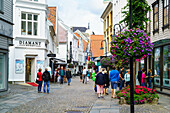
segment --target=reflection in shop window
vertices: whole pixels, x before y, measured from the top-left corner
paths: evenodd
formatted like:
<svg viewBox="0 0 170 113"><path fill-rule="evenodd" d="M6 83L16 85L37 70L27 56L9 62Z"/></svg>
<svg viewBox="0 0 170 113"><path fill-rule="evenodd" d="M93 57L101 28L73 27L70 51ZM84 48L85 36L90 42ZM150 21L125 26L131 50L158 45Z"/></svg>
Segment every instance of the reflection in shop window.
<svg viewBox="0 0 170 113"><path fill-rule="evenodd" d="M155 75L159 75L160 76L160 48L155 48L154 59L154 73ZM154 84L156 85L160 85L160 77L156 77L154 79Z"/></svg>
<svg viewBox="0 0 170 113"><path fill-rule="evenodd" d="M163 85L166 86L170 87L170 45L166 45L168 46L164 46L163 49Z"/></svg>

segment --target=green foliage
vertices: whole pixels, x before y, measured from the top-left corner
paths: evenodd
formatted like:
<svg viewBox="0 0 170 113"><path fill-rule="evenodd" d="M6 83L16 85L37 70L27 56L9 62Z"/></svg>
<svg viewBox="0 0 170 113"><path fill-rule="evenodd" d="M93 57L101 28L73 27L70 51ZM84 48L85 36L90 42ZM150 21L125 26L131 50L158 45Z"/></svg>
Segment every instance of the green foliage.
<svg viewBox="0 0 170 113"><path fill-rule="evenodd" d="M150 11L151 11L150 7L147 2L146 0L132 0L132 26L135 28L139 27L140 29L145 30L144 22L147 26L147 22L150 21L146 16L149 10ZM130 4L130 0L128 0L128 2L126 6L124 7L122 12L123 14L124 19L119 22L119 23L123 23L124 21L128 26L129 24L130 15L129 8Z"/></svg>

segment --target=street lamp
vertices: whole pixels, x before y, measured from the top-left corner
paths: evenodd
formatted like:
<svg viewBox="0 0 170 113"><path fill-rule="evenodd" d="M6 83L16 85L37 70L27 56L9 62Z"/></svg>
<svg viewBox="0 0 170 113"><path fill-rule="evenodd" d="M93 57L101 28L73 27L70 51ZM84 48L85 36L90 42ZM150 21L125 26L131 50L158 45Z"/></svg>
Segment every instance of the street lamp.
<svg viewBox="0 0 170 113"><path fill-rule="evenodd" d="M113 33L114 31L113 38L115 35L115 26L118 25L120 29L120 34L121 32L121 28L120 24L115 24L113 28Z"/></svg>
<svg viewBox="0 0 170 113"><path fill-rule="evenodd" d="M106 40L102 40L101 43L101 49L100 47L101 50L104 49L102 45L103 41L105 41L106 45L106 58L107 56L107 45Z"/></svg>

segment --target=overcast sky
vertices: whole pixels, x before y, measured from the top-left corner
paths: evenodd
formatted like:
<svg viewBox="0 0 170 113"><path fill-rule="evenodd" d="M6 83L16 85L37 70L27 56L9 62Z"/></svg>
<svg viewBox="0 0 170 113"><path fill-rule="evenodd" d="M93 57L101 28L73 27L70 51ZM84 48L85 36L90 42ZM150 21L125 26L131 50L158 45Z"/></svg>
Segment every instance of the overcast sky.
<svg viewBox="0 0 170 113"><path fill-rule="evenodd" d="M61 18L64 22L66 24L69 26L79 26L88 27L88 22L90 22L90 29L96 33L94 34L103 34L103 23L100 18L104 10L107 5L105 4L103 4L103 0L47 0L49 6L57 6L58 8L58 14L59 18Z"/></svg>

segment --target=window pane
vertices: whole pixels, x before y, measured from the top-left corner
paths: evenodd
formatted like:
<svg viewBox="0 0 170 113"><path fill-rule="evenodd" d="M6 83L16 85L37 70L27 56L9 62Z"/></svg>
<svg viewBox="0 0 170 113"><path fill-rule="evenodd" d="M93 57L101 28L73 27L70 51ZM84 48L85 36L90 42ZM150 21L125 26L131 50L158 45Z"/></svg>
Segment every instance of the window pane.
<svg viewBox="0 0 170 113"><path fill-rule="evenodd" d="M37 35L37 22L34 22L34 35Z"/></svg>
<svg viewBox="0 0 170 113"><path fill-rule="evenodd" d="M164 46L163 49L163 85L166 86L170 87L170 45L166 45L168 46Z"/></svg>
<svg viewBox="0 0 170 113"><path fill-rule="evenodd" d="M35 0L33 1L37 1L39 0Z"/></svg>
<svg viewBox="0 0 170 113"><path fill-rule="evenodd" d="M28 22L28 35L32 35L32 22Z"/></svg>
<svg viewBox="0 0 170 113"><path fill-rule="evenodd" d="M23 21L21 23L21 33L22 35L26 35L26 23L27 22Z"/></svg>
<svg viewBox="0 0 170 113"><path fill-rule="evenodd" d="M157 3L154 7L154 13L158 12L158 5Z"/></svg>
<svg viewBox="0 0 170 113"><path fill-rule="evenodd" d="M0 11L3 11L3 0L0 0Z"/></svg>
<svg viewBox="0 0 170 113"><path fill-rule="evenodd" d="M32 14L28 14L28 20L32 20Z"/></svg>
<svg viewBox="0 0 170 113"><path fill-rule="evenodd" d="M38 19L38 15L34 15L34 21L37 21Z"/></svg>
<svg viewBox="0 0 170 113"><path fill-rule="evenodd" d="M21 17L22 19L26 19L26 14L24 13L23 12Z"/></svg>
<svg viewBox="0 0 170 113"><path fill-rule="evenodd" d="M6 87L5 82L5 75L6 77L5 68L5 55L1 53L0 54L0 89L5 89L5 85Z"/></svg>
<svg viewBox="0 0 170 113"><path fill-rule="evenodd" d="M155 75L159 75L160 76L160 48L155 48L154 59L154 73ZM154 78L154 84L156 85L160 85L160 77L155 77Z"/></svg>

